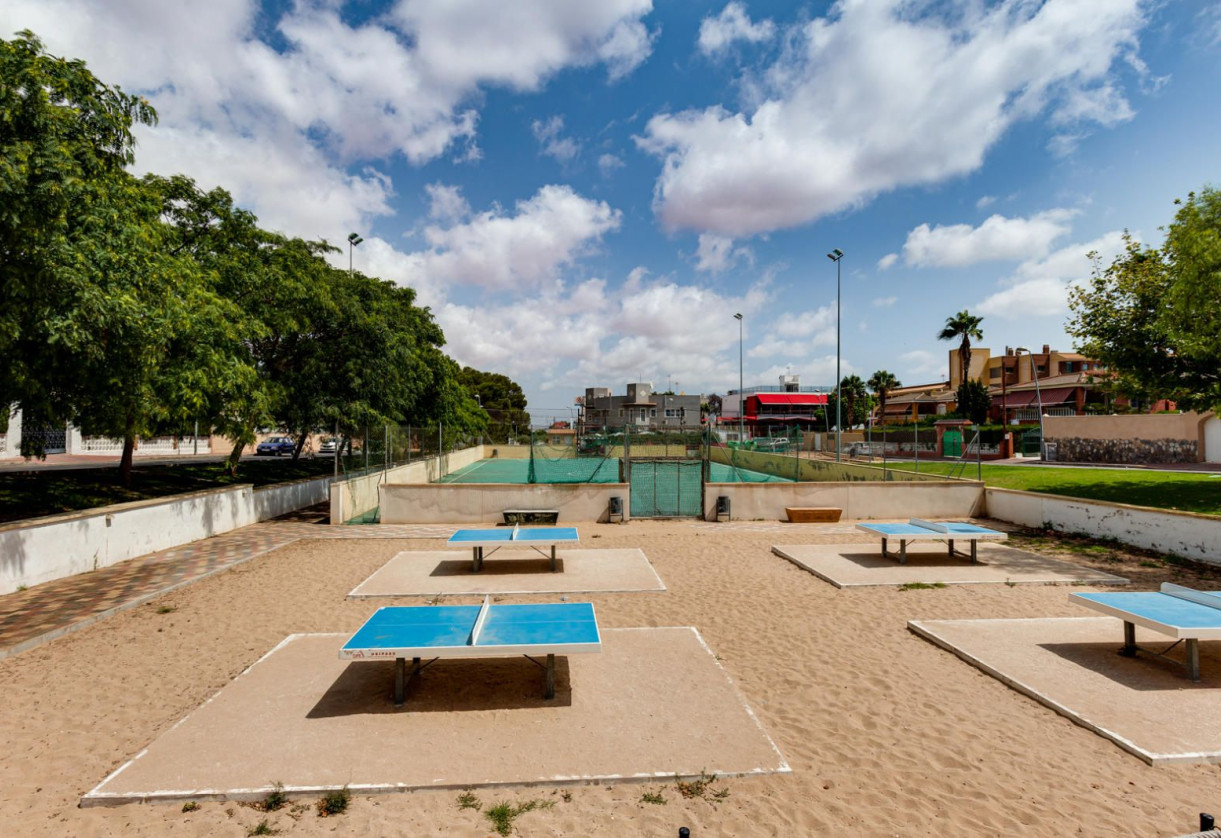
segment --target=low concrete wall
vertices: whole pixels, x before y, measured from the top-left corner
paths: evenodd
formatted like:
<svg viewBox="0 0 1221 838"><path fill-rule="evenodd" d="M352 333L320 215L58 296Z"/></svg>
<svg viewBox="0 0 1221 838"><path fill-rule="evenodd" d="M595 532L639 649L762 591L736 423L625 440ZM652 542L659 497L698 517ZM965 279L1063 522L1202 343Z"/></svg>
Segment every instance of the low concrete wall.
<svg viewBox="0 0 1221 838"><path fill-rule="evenodd" d="M502 523L505 509L554 509L559 511L559 522L590 521L607 522L610 498L615 495L623 499L625 520L628 516L630 491L627 484L403 484L385 483L380 486L380 522L393 524L460 523Z"/></svg>
<svg viewBox="0 0 1221 838"><path fill-rule="evenodd" d="M826 507L841 508L845 519L904 519L912 517L933 518L969 517L981 515L984 507L983 484L974 481L940 480L917 484L912 482L815 482L786 484L710 483L705 487L704 508L706 520L714 520L717 497L723 495L731 499L731 520L769 520L786 519L786 507Z"/></svg>
<svg viewBox="0 0 1221 838"><path fill-rule="evenodd" d="M1096 538L1110 538L1135 546L1221 565L1221 517L1013 490L988 488L986 492L987 516L1030 527L1048 526L1059 531L1084 534Z"/></svg>
<svg viewBox="0 0 1221 838"><path fill-rule="evenodd" d="M130 503L0 525L0 594L116 564L121 561L208 538L326 500L330 476L255 489L247 484Z"/></svg>
<svg viewBox="0 0 1221 838"><path fill-rule="evenodd" d="M1056 444L1056 459L1061 461L1130 464L1155 463L1184 463L1202 461L1204 453L1204 423L1211 413L1184 412L1175 414L1152 414L1044 417L1044 432L1047 442Z"/></svg>
<svg viewBox="0 0 1221 838"><path fill-rule="evenodd" d="M415 483L423 484L434 483L442 476L478 461L489 455L493 446L474 446L469 448L447 454L440 457L433 456L383 470L374 471L337 481L330 486L330 524L340 525L371 512L380 506L379 487L384 484Z"/></svg>

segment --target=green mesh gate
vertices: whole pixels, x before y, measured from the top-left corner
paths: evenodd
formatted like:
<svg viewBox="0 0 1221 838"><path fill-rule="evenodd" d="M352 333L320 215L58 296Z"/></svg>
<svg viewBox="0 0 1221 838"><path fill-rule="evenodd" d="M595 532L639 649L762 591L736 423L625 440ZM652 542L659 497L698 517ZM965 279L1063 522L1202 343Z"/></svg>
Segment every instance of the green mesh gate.
<svg viewBox="0 0 1221 838"><path fill-rule="evenodd" d="M632 458L630 469L630 508L632 517L700 517L702 513L702 460L653 460Z"/></svg>

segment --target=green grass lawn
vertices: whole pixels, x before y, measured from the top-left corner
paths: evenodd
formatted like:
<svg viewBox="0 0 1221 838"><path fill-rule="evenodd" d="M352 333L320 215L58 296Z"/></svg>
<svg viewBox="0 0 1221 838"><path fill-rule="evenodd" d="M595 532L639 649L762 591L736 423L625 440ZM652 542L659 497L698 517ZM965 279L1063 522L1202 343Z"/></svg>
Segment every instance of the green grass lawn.
<svg viewBox="0 0 1221 838"><path fill-rule="evenodd" d="M1140 469L1119 469L1061 468L1046 466L1012 466L983 464L982 477L987 486L1099 500L1221 516L1221 475L1193 472L1163 472ZM957 463L935 462L921 462L919 470L923 473L953 474L968 479L976 479L976 464L968 463L964 469ZM908 462L897 464L889 462L886 467L913 470L915 466Z"/></svg>
<svg viewBox="0 0 1221 838"><path fill-rule="evenodd" d="M328 474L335 468L331 459L301 459L296 464L285 458L242 459L236 478L229 475L222 464L213 462L133 465L131 489L123 487L118 466L90 469L56 470L33 470L25 472L0 472L0 522L14 521L103 506L219 487L236 483L260 486Z"/></svg>

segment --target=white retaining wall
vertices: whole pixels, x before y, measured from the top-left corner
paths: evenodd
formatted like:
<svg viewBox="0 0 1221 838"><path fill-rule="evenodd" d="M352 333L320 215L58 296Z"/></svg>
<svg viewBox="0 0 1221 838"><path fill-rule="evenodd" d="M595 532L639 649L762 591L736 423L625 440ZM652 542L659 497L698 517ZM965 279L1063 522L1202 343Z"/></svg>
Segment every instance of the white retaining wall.
<svg viewBox="0 0 1221 838"><path fill-rule="evenodd" d="M255 489L247 484L160 499L134 502L0 526L0 594L103 567L143 555L214 536L326 500L329 477Z"/></svg>
<svg viewBox="0 0 1221 838"><path fill-rule="evenodd" d="M786 520L786 507L828 507L841 509L843 518L852 520L960 517L980 516L984 507L983 484L972 481L953 480L932 482L817 482L795 483L710 483L705 488L704 511L706 520L715 520L717 496L730 498L730 520Z"/></svg>
<svg viewBox="0 0 1221 838"><path fill-rule="evenodd" d="M451 523L466 524L503 522L503 511L507 509L546 509L559 511L559 522L591 521L604 522L609 521L609 503L612 496L622 497L625 521L630 516L628 484L456 484L384 484L380 486L380 523Z"/></svg>
<svg viewBox="0 0 1221 838"><path fill-rule="evenodd" d="M986 493L987 517L1031 527L1049 526L1058 531L1083 534L1096 538L1110 538L1135 546L1215 564L1221 564L1221 517L1012 490L987 488Z"/></svg>
<svg viewBox="0 0 1221 838"><path fill-rule="evenodd" d="M330 523L334 525L343 524L378 508L380 504L379 487L384 484L428 484L436 482L440 477L483 459L485 447L489 452L494 447L505 446L476 446L438 457L434 456L391 468L337 481L332 484L330 490Z"/></svg>

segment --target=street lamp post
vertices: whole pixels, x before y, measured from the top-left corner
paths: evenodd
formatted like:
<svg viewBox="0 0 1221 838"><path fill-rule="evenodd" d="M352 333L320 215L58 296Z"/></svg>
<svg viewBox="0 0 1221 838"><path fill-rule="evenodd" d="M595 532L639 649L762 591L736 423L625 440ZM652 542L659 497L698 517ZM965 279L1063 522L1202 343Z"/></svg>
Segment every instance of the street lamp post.
<svg viewBox="0 0 1221 838"><path fill-rule="evenodd" d="M1034 362L1033 355L1028 348L1022 347L1015 347L1015 353L1020 355L1021 352L1026 352L1030 361L1032 375L1035 385L1039 423L1040 435L1040 461L1044 460L1044 434L1043 411L1039 386L1037 375L1037 368Z"/></svg>
<svg viewBox="0 0 1221 838"><path fill-rule="evenodd" d="M837 265L837 288L836 355L836 461L841 462L841 388L840 357L841 342L840 333L841 261L844 255L840 249L836 248L826 255Z"/></svg>
<svg viewBox="0 0 1221 838"><path fill-rule="evenodd" d="M739 406L738 410L739 416L739 447L743 443L744 431L744 405L743 382L743 315L740 313L735 313L734 317L738 320L740 330L739 351Z"/></svg>
<svg viewBox="0 0 1221 838"><path fill-rule="evenodd" d="M353 248L363 242L363 238L358 235L357 233L353 232L347 238L349 245L349 268L350 280L353 275Z"/></svg>

